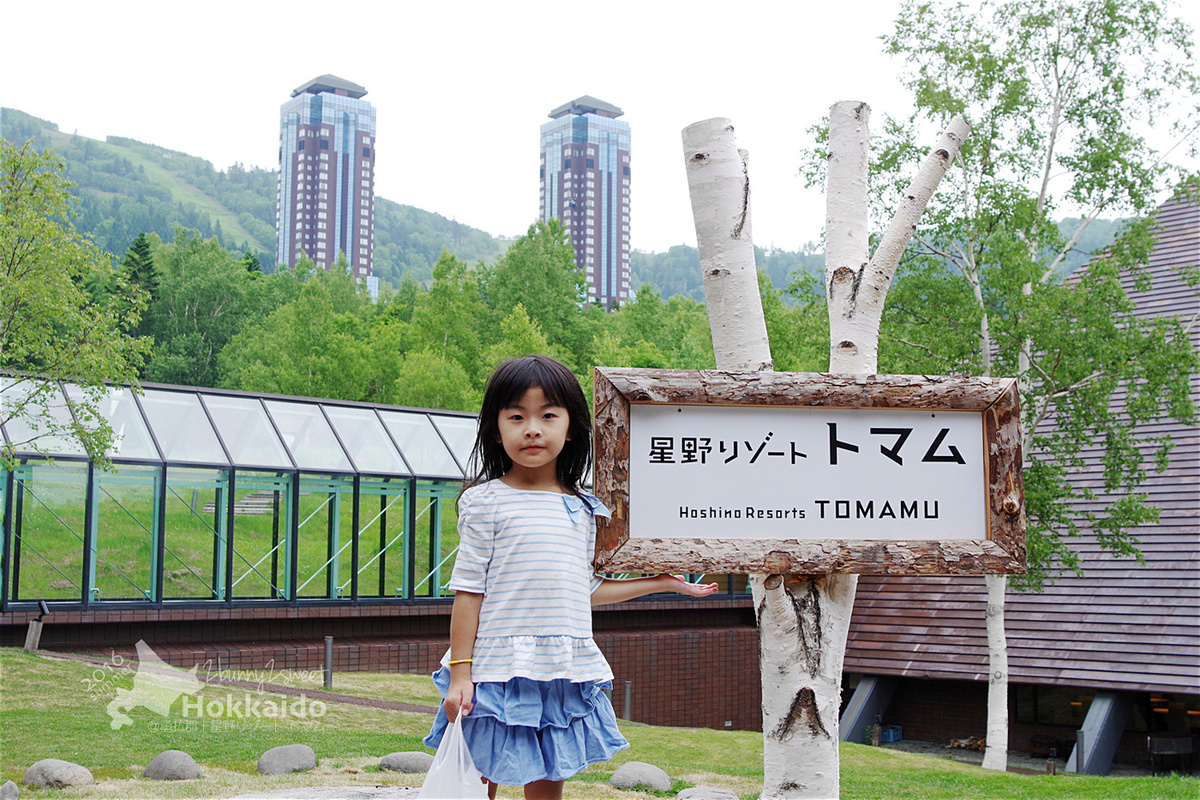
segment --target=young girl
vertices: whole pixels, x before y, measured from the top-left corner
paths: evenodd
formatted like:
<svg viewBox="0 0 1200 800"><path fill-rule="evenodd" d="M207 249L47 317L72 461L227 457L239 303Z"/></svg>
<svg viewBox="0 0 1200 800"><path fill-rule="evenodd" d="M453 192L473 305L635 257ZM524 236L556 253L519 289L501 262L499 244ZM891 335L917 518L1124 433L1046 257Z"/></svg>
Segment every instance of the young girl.
<svg viewBox="0 0 1200 800"><path fill-rule="evenodd" d="M591 426L585 397L574 375L563 364L545 356L529 356L501 363L486 386L472 459L475 474L459 500L459 549L449 586L456 592L451 619L451 646L433 679L444 699L425 744L437 748L448 723L462 711L464 735L476 767L489 782L489 796L494 798L497 784L522 785L527 800L559 800L565 779L629 746L617 728L614 711L603 690L611 687L612 672L592 638L590 606L619 602L652 593L673 591L699 597L713 593L717 585L692 585L670 575L616 581L595 576L591 568L595 539L594 515L610 515L602 503L579 486L591 463Z"/></svg>

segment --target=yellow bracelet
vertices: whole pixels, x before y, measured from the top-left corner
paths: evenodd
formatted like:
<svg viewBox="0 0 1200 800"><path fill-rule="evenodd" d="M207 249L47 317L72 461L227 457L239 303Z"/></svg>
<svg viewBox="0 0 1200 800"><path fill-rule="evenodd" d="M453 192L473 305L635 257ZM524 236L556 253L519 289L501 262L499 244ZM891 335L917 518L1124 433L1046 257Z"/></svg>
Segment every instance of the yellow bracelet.
<svg viewBox="0 0 1200 800"><path fill-rule="evenodd" d="M451 660L447 662L449 666L466 663L472 663L474 659L470 658L465 658L467 659Z"/></svg>

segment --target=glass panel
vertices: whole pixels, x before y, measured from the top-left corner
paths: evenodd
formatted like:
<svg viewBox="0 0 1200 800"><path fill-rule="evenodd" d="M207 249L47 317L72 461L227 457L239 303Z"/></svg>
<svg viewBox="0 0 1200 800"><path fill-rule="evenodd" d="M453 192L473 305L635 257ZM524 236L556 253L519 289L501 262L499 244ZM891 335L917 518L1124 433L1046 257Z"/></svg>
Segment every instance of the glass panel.
<svg viewBox="0 0 1200 800"><path fill-rule="evenodd" d="M107 420L114 433L113 445L108 452L109 458L159 459L159 455L137 405L132 391L125 387L108 388L99 398L97 405L101 415ZM87 393L77 385L67 383L66 388L70 398L77 402L89 399Z"/></svg>
<svg viewBox="0 0 1200 800"><path fill-rule="evenodd" d="M299 518L297 552L297 584L296 597L301 598L349 598L351 594L351 583L354 572L353 556L353 483L350 477L302 475L300 479Z"/></svg>
<svg viewBox="0 0 1200 800"><path fill-rule="evenodd" d="M359 472L382 474L409 475L407 468L386 433L379 419L371 409L333 406L326 405L325 410L341 440L349 450L355 465Z"/></svg>
<svg viewBox="0 0 1200 800"><path fill-rule="evenodd" d="M226 457L196 394L152 389L147 389L141 400L151 427L163 453L163 457L169 462L194 462L228 465Z"/></svg>
<svg viewBox="0 0 1200 800"><path fill-rule="evenodd" d="M414 590L414 597L436 597L454 594L444 588L450 577L458 544L457 519L457 499L462 486L457 482L418 481L418 519L414 538L416 547L417 573Z"/></svg>
<svg viewBox="0 0 1200 800"><path fill-rule="evenodd" d="M261 402L253 398L220 396L204 394L202 399L217 428L235 466L261 466L291 469L292 465L283 446L271 425Z"/></svg>
<svg viewBox="0 0 1200 800"><path fill-rule="evenodd" d="M425 414L388 411L380 411L380 415L408 462L418 475L433 477L448 477L461 478L462 474L445 445Z"/></svg>
<svg viewBox="0 0 1200 800"><path fill-rule="evenodd" d="M238 470L235 475L232 595L234 599L286 599L288 511L291 479L289 475L242 471Z"/></svg>
<svg viewBox="0 0 1200 800"><path fill-rule="evenodd" d="M318 406L298 403L267 400L266 405L287 446L300 469L318 470L351 471L353 467Z"/></svg>
<svg viewBox="0 0 1200 800"><path fill-rule="evenodd" d="M15 600L66 599L80 600L83 596L84 528L86 507L87 466L60 462L52 466L42 461L21 463L15 471L13 506L13 559L10 577L11 598Z"/></svg>
<svg viewBox="0 0 1200 800"><path fill-rule="evenodd" d="M403 597L405 528L407 515L405 498L409 481L380 480L367 478L360 481L360 513L358 583L359 597Z"/></svg>
<svg viewBox="0 0 1200 800"><path fill-rule="evenodd" d="M14 443L16 452L42 452L53 455L85 455L79 443L66 436L53 432L71 426L72 417L58 384L3 378L0 383L0 415L9 441Z"/></svg>
<svg viewBox="0 0 1200 800"><path fill-rule="evenodd" d="M474 444L478 425L477 419L472 417L454 417L435 415L429 415L451 448L458 461L463 467L467 467Z"/></svg>
<svg viewBox="0 0 1200 800"><path fill-rule="evenodd" d="M228 471L222 470L168 468L165 530L163 599L218 599L223 596L224 584L228 486Z"/></svg>
<svg viewBox="0 0 1200 800"><path fill-rule="evenodd" d="M7 506L7 493L9 472L0 462L0 514L3 514ZM3 530L0 530L0 563L7 564L7 558L8 554L5 550L6 544L5 538Z"/></svg>
<svg viewBox="0 0 1200 800"><path fill-rule="evenodd" d="M125 464L118 473L96 473L96 496L97 500L95 599L103 600L124 599L153 600L153 566L157 558L155 526L157 514L155 493L160 468Z"/></svg>

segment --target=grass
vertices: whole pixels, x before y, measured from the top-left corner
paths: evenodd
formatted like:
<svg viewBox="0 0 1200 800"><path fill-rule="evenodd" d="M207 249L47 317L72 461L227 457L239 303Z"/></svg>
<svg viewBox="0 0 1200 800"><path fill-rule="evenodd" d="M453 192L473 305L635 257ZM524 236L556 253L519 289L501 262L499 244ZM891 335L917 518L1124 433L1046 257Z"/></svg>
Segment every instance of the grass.
<svg viewBox="0 0 1200 800"><path fill-rule="evenodd" d="M282 686L303 691L330 692L351 697L374 699L434 708L442 701L428 674L348 672L338 672L333 676L333 689L325 690L323 672L319 670L296 670L280 669L205 671L202 664L198 674L202 680L225 678L256 684Z"/></svg>
<svg viewBox="0 0 1200 800"><path fill-rule="evenodd" d="M320 718L270 720L183 718L179 700L165 719L140 706L128 712L134 724L113 731L105 708L119 689L132 689L131 675L76 662L31 655L12 649L0 649L0 779L21 783L25 768L40 758L59 758L87 765L97 780L95 786L69 790L22 789L22 798L209 798L277 788L324 785L416 785L420 778L377 770L378 759L390 752L418 749L431 721L429 715L331 703ZM955 800L962 798L1113 800L1123 799L1192 800L1200 795L1200 779L1188 776L1116 778L1063 775L1053 777L997 773L951 760L852 744L842 744L842 800ZM621 723L632 746L608 763L593 766L567 784L568 798L650 798L654 794L613 790L607 780L620 764L636 759L662 766L676 783L668 798L681 788L702 784L730 789L743 798L756 798L763 780L761 734L749 732L667 728ZM425 676L337 673L333 690L348 695L429 705L436 700ZM258 756L270 747L293 743L309 744L320 759L315 770L283 776L259 776L255 769ZM140 779L141 770L157 753L167 749L185 750L200 763L205 775L199 781L161 782ZM205 703L245 692L210 683L197 694ZM307 675L298 685L320 688L319 676ZM521 797L519 788L504 787L502 798ZM264 702L284 699L275 695L253 693Z"/></svg>

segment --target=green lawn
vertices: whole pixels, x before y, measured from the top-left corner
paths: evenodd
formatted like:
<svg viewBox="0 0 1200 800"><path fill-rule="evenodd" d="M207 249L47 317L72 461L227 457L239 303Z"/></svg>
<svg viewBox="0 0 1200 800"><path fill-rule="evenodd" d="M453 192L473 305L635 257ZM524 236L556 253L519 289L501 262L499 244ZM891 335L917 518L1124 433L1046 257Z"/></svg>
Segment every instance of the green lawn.
<svg viewBox="0 0 1200 800"><path fill-rule="evenodd" d="M330 702L321 717L271 719L182 717L182 699L175 702L166 718L140 707L128 711L133 724L113 731L106 708L119 689L133 689L131 674L70 661L34 656L12 649L0 649L0 779L20 783L25 769L37 759L53 757L78 762L92 770L98 784L84 790L21 790L24 798L207 798L275 788L315 785L414 785L416 778L377 771L378 758L392 751L419 749L431 716ZM1163 799L1195 800L1200 794L1200 780L1192 777L1118 778L1000 774L950 760L852 744L842 744L842 797L846 800L946 800L962 798L1076 798L1080 800ZM743 798L756 798L762 779L761 737L758 733L666 728L622 722L622 728L632 747L608 763L594 766L568 784L566 795L573 798L637 798L651 795L613 790L606 782L616 767L628 760L646 761L664 767L679 788L700 784L729 788ZM427 705L435 699L425 677L338 673L333 688L346 694ZM270 777L255 774L257 757L272 746L293 743L309 744L318 754L319 766L310 772ZM201 780L166 784L140 779L141 770L156 754L169 748L189 752L206 772ZM206 704L244 696L245 691L210 683L188 700L194 709L198 700ZM281 696L251 692L263 704L285 700ZM521 797L519 789L505 789L502 798ZM309 676L307 685L320 689L318 676Z"/></svg>

